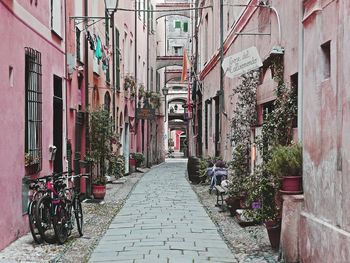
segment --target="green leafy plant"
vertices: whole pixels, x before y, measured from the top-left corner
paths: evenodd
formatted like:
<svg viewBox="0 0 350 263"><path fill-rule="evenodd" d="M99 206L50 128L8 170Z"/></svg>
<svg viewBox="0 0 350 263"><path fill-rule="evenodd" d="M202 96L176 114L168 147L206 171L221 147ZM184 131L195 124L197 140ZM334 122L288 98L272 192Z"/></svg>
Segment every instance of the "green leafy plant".
<svg viewBox="0 0 350 263"><path fill-rule="evenodd" d="M113 131L113 124L108 112L102 108L98 109L98 110L90 112L89 119L89 147L86 159L92 162L93 170L97 173L93 176L95 184L106 184L106 179L105 177L106 173L106 161L111 157L112 151L112 143L115 138L115 134Z"/></svg>
<svg viewBox="0 0 350 263"><path fill-rule="evenodd" d="M140 84L139 89L138 96L139 100L140 100L146 96L145 88L143 84Z"/></svg>
<svg viewBox="0 0 350 263"><path fill-rule="evenodd" d="M132 157L135 159L136 163L136 167L140 167L144 161L145 159L144 155L142 153L138 152L134 153L132 153Z"/></svg>
<svg viewBox="0 0 350 263"><path fill-rule="evenodd" d="M266 165L267 172L271 174L280 178L284 176L302 176L302 148L300 144L296 143L291 143L293 144L285 146L281 145L277 145L272 148L270 158Z"/></svg>
<svg viewBox="0 0 350 263"><path fill-rule="evenodd" d="M123 155L119 155L116 153L112 153L109 159L109 174L113 175L117 178L123 177L125 174L125 159Z"/></svg>
<svg viewBox="0 0 350 263"><path fill-rule="evenodd" d="M161 104L161 99L160 101L161 96L160 93L156 92L151 92L150 101L152 108L159 108Z"/></svg>
<svg viewBox="0 0 350 263"><path fill-rule="evenodd" d="M246 207L251 208L244 211L244 216L254 221L259 222L264 222L276 220L280 218L281 208L276 202L276 197L278 193L279 188L279 184L274 177L269 176L265 175L262 167L258 167L254 173L247 177L245 184L248 190L245 202Z"/></svg>
<svg viewBox="0 0 350 263"><path fill-rule="evenodd" d="M124 81L124 90L126 91L128 90L133 91L135 89L136 83L133 77L131 76L125 76Z"/></svg>
<svg viewBox="0 0 350 263"><path fill-rule="evenodd" d="M24 158L25 163L25 167L27 167L31 165L38 164L40 160L39 157L38 157L34 155L29 153L25 153Z"/></svg>

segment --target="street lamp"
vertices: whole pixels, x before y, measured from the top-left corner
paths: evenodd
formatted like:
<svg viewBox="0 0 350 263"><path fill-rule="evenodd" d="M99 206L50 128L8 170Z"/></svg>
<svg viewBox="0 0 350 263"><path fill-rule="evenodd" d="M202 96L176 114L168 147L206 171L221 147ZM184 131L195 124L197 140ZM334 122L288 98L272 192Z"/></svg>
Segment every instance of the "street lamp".
<svg viewBox="0 0 350 263"><path fill-rule="evenodd" d="M105 8L108 13L108 14L113 15L113 13L117 10L118 2L120 0L104 0L105 4Z"/></svg>
<svg viewBox="0 0 350 263"><path fill-rule="evenodd" d="M165 98L164 107L164 122L168 121L167 120L167 103L166 98L169 92L169 90L165 85L162 90L162 92Z"/></svg>

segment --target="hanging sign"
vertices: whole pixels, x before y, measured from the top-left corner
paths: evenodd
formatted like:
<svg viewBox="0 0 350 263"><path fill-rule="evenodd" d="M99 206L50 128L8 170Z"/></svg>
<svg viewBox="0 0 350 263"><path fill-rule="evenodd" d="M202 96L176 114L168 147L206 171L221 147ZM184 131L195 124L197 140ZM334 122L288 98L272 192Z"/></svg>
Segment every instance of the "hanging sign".
<svg viewBox="0 0 350 263"><path fill-rule="evenodd" d="M155 119L155 109L150 108L146 108L146 107L144 108L137 108L136 113L136 118L138 119L142 119L151 120Z"/></svg>
<svg viewBox="0 0 350 263"><path fill-rule="evenodd" d="M243 74L250 71L258 68L262 66L263 65L257 49L255 46L254 46L233 55L225 58L223 61L222 67L224 72L227 77L232 78Z"/></svg>

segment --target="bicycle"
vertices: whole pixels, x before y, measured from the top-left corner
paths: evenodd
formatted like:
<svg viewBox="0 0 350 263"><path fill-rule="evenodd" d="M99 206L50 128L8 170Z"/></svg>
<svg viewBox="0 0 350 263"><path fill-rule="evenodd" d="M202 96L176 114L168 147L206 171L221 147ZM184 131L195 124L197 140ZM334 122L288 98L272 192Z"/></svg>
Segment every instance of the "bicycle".
<svg viewBox="0 0 350 263"><path fill-rule="evenodd" d="M45 180L47 179L39 178L38 179L30 180L29 183L29 188L32 193L33 193L30 199L30 201L28 205L28 218L30 230L34 240L37 244L41 244L44 240L42 239L39 231L37 225L37 220L35 215L35 211L38 200L43 196L46 191L45 184Z"/></svg>
<svg viewBox="0 0 350 263"><path fill-rule="evenodd" d="M62 217L64 215L58 215L62 210L61 198L59 195L60 191L66 187L62 179L62 175L71 172L64 172L60 173L56 173L41 178L46 180L45 185L46 189L45 193L39 198L35 207L35 216L37 224L36 225L40 234L41 238L46 242L52 244L57 241L57 237L54 228L54 224L58 222L58 216Z"/></svg>
<svg viewBox="0 0 350 263"><path fill-rule="evenodd" d="M56 217L55 215L54 219L54 228L58 243L63 244L71 234L71 232L74 227L74 220L72 215L72 208L74 211L74 215L77 225L77 229L80 237L83 236L83 214L81 202L80 197L80 193L75 185L74 178L87 177L86 173L77 175L67 176L67 181L66 188L61 190L60 194L58 195L62 198L60 203L57 207Z"/></svg>

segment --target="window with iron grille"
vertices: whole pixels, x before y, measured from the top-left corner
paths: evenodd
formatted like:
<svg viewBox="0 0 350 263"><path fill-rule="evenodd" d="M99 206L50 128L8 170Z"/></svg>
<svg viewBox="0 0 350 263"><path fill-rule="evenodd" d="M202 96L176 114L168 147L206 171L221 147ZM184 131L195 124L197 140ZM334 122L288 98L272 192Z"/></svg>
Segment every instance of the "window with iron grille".
<svg viewBox="0 0 350 263"><path fill-rule="evenodd" d="M37 172L41 170L42 162L42 76L41 53L31 48L26 47L25 50L25 148L26 158L28 155L30 160L29 164L37 164L38 166L37 170L32 172Z"/></svg>
<svg viewBox="0 0 350 263"><path fill-rule="evenodd" d="M181 21L175 21L175 28L180 28L181 30Z"/></svg>

